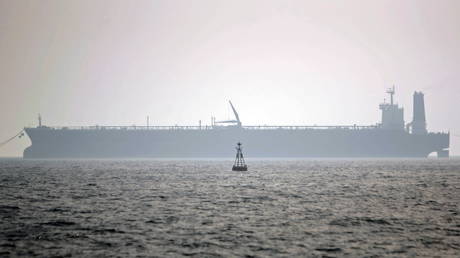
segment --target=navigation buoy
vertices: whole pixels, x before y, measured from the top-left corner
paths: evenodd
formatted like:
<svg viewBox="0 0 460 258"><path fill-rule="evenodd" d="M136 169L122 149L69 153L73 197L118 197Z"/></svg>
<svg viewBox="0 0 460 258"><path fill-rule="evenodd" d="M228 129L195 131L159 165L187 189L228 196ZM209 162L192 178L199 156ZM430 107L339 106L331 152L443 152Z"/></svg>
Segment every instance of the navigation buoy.
<svg viewBox="0 0 460 258"><path fill-rule="evenodd" d="M232 168L232 171L247 171L247 166L245 163L243 155L241 145L242 145L239 141L237 144L236 151L237 149L236 158L234 164Z"/></svg>

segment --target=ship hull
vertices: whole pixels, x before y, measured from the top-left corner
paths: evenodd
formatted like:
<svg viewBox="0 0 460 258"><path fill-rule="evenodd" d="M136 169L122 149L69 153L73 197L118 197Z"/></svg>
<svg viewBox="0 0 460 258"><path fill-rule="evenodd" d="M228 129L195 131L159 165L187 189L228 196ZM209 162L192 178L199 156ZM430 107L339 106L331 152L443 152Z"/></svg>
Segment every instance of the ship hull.
<svg viewBox="0 0 460 258"><path fill-rule="evenodd" d="M25 149L24 158L38 159L43 158L191 158L212 158L231 157L235 154L233 146L237 142L244 143L246 157L280 157L289 158L334 157L426 157L432 152L445 153L449 145L449 134L439 133L432 133L421 135L410 134L404 131L393 130L371 129L274 129L267 130L261 129L227 128L199 130L176 129L164 130L140 129L133 130L113 129L56 129L48 127L25 128L25 130L32 142L31 146Z"/></svg>

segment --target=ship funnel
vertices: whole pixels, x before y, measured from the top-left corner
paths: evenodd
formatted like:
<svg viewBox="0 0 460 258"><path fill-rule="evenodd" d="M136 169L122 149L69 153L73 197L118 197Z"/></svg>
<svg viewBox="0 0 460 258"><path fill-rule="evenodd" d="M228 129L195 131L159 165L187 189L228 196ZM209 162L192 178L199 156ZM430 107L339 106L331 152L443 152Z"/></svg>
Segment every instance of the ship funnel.
<svg viewBox="0 0 460 258"><path fill-rule="evenodd" d="M421 92L414 92L413 99L413 120L411 124L412 128L412 133L415 134L427 134L426 124L425 111L424 98L424 94Z"/></svg>

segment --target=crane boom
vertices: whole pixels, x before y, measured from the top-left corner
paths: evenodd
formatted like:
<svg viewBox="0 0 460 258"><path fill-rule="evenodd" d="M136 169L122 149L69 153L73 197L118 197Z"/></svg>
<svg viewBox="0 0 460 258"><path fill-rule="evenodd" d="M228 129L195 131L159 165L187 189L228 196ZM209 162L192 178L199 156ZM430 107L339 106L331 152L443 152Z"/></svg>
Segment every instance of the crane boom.
<svg viewBox="0 0 460 258"><path fill-rule="evenodd" d="M231 101L229 100L230 105L232 109L236 119L236 121L239 127L240 125L240 128L242 124L241 122L238 114Z"/></svg>

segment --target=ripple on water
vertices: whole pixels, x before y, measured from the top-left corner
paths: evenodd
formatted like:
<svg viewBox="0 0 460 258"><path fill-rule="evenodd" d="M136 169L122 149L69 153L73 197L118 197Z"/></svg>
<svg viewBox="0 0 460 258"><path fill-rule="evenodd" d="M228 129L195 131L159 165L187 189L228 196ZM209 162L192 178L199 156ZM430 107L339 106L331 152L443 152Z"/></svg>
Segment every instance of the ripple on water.
<svg viewBox="0 0 460 258"><path fill-rule="evenodd" d="M250 160L251 170L246 174L230 172L232 161L127 160L57 161L0 160L0 250L0 256L181 256L216 257L238 256L253 257L278 256L358 257L367 256L423 256L458 257L460 253L460 163L460 159L432 160L383 160L363 159L359 160Z"/></svg>

